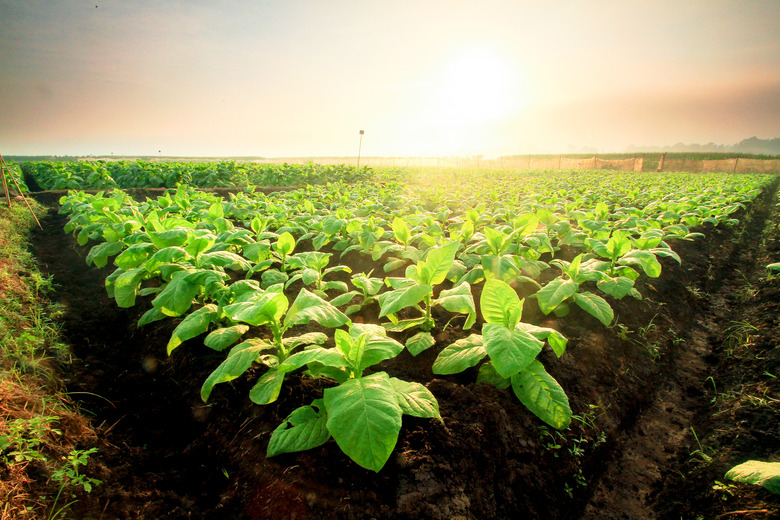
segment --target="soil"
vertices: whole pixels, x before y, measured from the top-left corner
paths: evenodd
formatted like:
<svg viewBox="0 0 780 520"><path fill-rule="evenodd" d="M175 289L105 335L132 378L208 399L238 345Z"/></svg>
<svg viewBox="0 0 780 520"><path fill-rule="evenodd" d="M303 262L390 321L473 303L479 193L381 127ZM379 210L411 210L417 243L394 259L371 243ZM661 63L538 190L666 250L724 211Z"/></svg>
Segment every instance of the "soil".
<svg viewBox="0 0 780 520"><path fill-rule="evenodd" d="M174 324L170 319L137 329L137 320L150 305L147 297L132 309L120 309L105 295L104 278L112 270L87 267L85 260L87 250L61 231L66 220L56 212L56 197L47 197L52 209L33 238L33 249L43 271L54 276L56 300L66 309L62 316L63 338L72 346L76 360L62 370L67 389L97 426L99 454L90 462L88 473L104 482L72 506L73 518L128 519L230 518L245 519L528 519L780 518L780 498L758 487L726 481L722 475L732 466L748 459L780 461L780 379L780 326L778 322L780 277L769 278L764 266L780 258L776 182L732 228L703 228L706 240L673 244L684 264L663 259L663 276L639 284L644 299L612 302L622 327L606 328L589 315L576 311L562 320L531 313L523 319L560 329L570 343L561 359L546 349L540 359L567 392L577 418L565 433L546 428L507 391L474 383L476 368L455 376L433 376L429 366L444 346L470 332L434 329L437 345L416 357L406 353L379 367L395 376L425 384L439 400L443 422L406 417L394 454L379 474L359 468L332 441L311 451L265 458L270 432L295 408L321 395L324 383L293 377L276 403L262 407L249 402L248 391L257 375L216 386L208 405L200 400L200 384L221 360L200 339L189 340L168 358L164 349ZM736 337L736 323L751 324L746 337ZM376 309L367 309L365 319L375 322Z"/></svg>

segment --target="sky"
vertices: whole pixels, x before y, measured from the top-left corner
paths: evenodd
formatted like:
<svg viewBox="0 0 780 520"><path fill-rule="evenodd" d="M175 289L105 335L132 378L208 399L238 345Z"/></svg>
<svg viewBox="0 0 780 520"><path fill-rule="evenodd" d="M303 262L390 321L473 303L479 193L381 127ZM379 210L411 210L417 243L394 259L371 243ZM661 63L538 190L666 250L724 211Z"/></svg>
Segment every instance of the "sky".
<svg viewBox="0 0 780 520"><path fill-rule="evenodd" d="M7 155L125 155L294 157L311 156L459 156L590 151L621 152L631 145L670 145L678 142L732 144L753 136L765 139L780 137L780 0L591 1L455 0L0 0L0 153Z"/></svg>

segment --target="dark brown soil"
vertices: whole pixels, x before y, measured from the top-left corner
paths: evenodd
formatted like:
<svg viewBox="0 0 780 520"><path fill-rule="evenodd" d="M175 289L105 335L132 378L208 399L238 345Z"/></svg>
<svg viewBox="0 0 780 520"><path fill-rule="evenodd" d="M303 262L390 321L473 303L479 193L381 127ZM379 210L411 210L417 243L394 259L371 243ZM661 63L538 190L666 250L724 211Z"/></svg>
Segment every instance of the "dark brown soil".
<svg viewBox="0 0 780 520"><path fill-rule="evenodd" d="M780 257L774 189L734 229L705 229L706 241L676 244L684 266L665 261L662 278L641 284L645 300L612 302L624 329L608 329L583 312L561 320L530 314L526 318L560 329L571 341L561 360L545 350L542 361L566 390L578 419L566 433L547 429L508 392L475 383L474 370L453 377L435 377L429 369L434 357L459 334L435 329L438 344L416 358L406 354L381 367L392 375L425 383L439 401L444 423L407 417L394 453L380 474L359 468L331 442L309 452L266 458L264 454L271 432L291 410L322 394L322 385L298 377L286 385L278 402L262 408L249 402L247 378L217 386L207 406L199 399L200 384L221 360L194 338L166 358L164 348L174 323L159 322L138 330L134 324L149 305L148 300L123 311L106 297L103 281L110 269L98 270L85 265L86 250L61 231L65 220L52 210L33 239L35 253L45 271L55 276L56 299L66 307L62 329L78 360L64 370L68 389L98 426L100 452L88 471L105 483L74 505L76 518L410 519L627 518L776 518L780 500L764 490L741 484L724 492L711 488L729 467L750 458L780 460L778 380L764 373L780 376L778 313L780 279L766 280L764 266ZM729 325L742 320L756 327L749 341L729 347ZM763 228L774 217L774 229ZM729 511L754 511L726 516Z"/></svg>

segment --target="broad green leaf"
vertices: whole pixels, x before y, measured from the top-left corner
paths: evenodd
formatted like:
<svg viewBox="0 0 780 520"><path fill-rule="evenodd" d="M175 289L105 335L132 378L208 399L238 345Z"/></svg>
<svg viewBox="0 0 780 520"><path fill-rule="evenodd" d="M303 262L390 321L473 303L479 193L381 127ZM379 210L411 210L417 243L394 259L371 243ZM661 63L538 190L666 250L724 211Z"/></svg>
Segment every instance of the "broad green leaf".
<svg viewBox="0 0 780 520"><path fill-rule="evenodd" d="M233 326L220 328L213 331L204 339L204 345L217 351L222 351L237 342L243 334L249 330L249 326L245 325L235 325Z"/></svg>
<svg viewBox="0 0 780 520"><path fill-rule="evenodd" d="M513 329L521 318L523 302L512 287L500 280L492 278L485 281L480 301L480 305L483 318L487 323L500 324L509 329Z"/></svg>
<svg viewBox="0 0 780 520"><path fill-rule="evenodd" d="M492 362L488 361L481 365L478 371L477 381L476 382L480 384L489 384L503 390L509 387L511 383L511 379L503 377L497 373Z"/></svg>
<svg viewBox="0 0 780 520"><path fill-rule="evenodd" d="M634 286L634 280L622 276L614 278L608 277L597 282L597 286L600 290L616 299L621 299L630 293Z"/></svg>
<svg viewBox="0 0 780 520"><path fill-rule="evenodd" d="M357 296L363 295L358 291L350 291L345 293L344 293L337 296L330 301L331 304L335 306L340 306L345 305L349 303Z"/></svg>
<svg viewBox="0 0 780 520"><path fill-rule="evenodd" d="M287 273L280 271L276 269L270 269L262 273L262 287L266 289L275 285L286 282L289 278L289 275Z"/></svg>
<svg viewBox="0 0 780 520"><path fill-rule="evenodd" d="M149 243L137 243L131 245L114 259L114 264L126 271L141 266L155 250L154 244Z"/></svg>
<svg viewBox="0 0 780 520"><path fill-rule="evenodd" d="M389 379L396 393L396 397L403 413L412 416L424 418L437 418L441 420L438 403L434 395L422 384L415 382L409 382L394 378Z"/></svg>
<svg viewBox="0 0 780 520"><path fill-rule="evenodd" d="M652 251L634 250L620 258L618 262L622 265L636 265L640 266L647 276L654 278L659 277L663 268Z"/></svg>
<svg viewBox="0 0 780 520"><path fill-rule="evenodd" d="M402 410L398 402L395 389L386 373L381 372L357 379L349 379L338 387L324 389L324 402L327 413L327 427L336 442L345 454L362 467L377 472L384 466L396 444L402 421Z"/></svg>
<svg viewBox="0 0 780 520"><path fill-rule="evenodd" d="M113 288L114 297L119 307L124 308L128 308L135 305L135 301L139 287L146 273L145 268L135 268L121 273L114 281Z"/></svg>
<svg viewBox="0 0 780 520"><path fill-rule="evenodd" d="M409 228L406 222L402 219L398 217L395 217L392 222L392 229L395 237L397 241L406 246L410 241L411 235Z"/></svg>
<svg viewBox="0 0 780 520"><path fill-rule="evenodd" d="M272 323L280 323L282 318L287 310L289 305L287 298L282 292L266 291L260 297L255 300L231 304L224 307L224 312L230 319L250 324L255 326L266 325Z"/></svg>
<svg viewBox="0 0 780 520"><path fill-rule="evenodd" d="M278 366L277 370L284 373L293 371L310 363L317 362L326 366L337 367L345 367L347 364L341 352L331 348L321 348L317 347L301 351L294 354L289 357ZM344 332L341 328L336 331Z"/></svg>
<svg viewBox="0 0 780 520"><path fill-rule="evenodd" d="M459 373L479 363L487 354L483 345L483 337L480 335L472 334L466 338L460 339L444 348L439 354L433 364L432 368L433 374L444 375Z"/></svg>
<svg viewBox="0 0 780 520"><path fill-rule="evenodd" d="M249 396L251 401L257 404L262 405L269 404L277 400L286 374L275 369L269 369L257 382L250 391Z"/></svg>
<svg viewBox="0 0 780 520"><path fill-rule="evenodd" d="M428 250L425 260L418 263L418 280L423 285L435 286L443 282L453 263L455 256L460 245L458 242L451 242L443 246L433 247Z"/></svg>
<svg viewBox="0 0 780 520"><path fill-rule="evenodd" d="M590 292L579 292L574 294L573 298L575 303L581 308L602 322L605 326L609 326L614 318L614 312L608 302L601 297Z"/></svg>
<svg viewBox="0 0 780 520"><path fill-rule="evenodd" d="M283 338L282 342L285 348L290 351L302 345L323 345L328 339L327 335L321 332L310 332L298 336Z"/></svg>
<svg viewBox="0 0 780 520"><path fill-rule="evenodd" d="M201 254L198 260L198 265L203 268L214 266L236 270L240 270L247 271L252 268L252 265L240 255L227 251L215 251Z"/></svg>
<svg viewBox="0 0 780 520"><path fill-rule="evenodd" d="M279 236L274 246L274 249L281 254L286 255L290 255L293 251L297 242L295 240L291 233L285 231L281 234Z"/></svg>
<svg viewBox="0 0 780 520"><path fill-rule="evenodd" d="M773 493L780 494L780 462L766 462L754 460L749 460L730 469L725 475L726 478L740 482L762 486Z"/></svg>
<svg viewBox="0 0 780 520"><path fill-rule="evenodd" d="M267 456L270 457L281 454L308 450L324 444L331 436L327 428L327 415L322 399L316 399L309 405L302 406L293 411L272 433L267 450Z"/></svg>
<svg viewBox="0 0 780 520"><path fill-rule="evenodd" d="M611 258L614 260L623 256L631 250L631 241L619 231L616 230L606 244L606 248Z"/></svg>
<svg viewBox="0 0 780 520"><path fill-rule="evenodd" d="M497 372L503 377L507 378L525 369L536 357L542 349L543 343L530 334L519 329L511 330L500 324L486 323L482 330L484 346Z"/></svg>
<svg viewBox="0 0 780 520"><path fill-rule="evenodd" d="M520 322L517 326L518 329L529 333L541 341L547 340L553 350L558 357L562 356L565 351L568 341L561 333L556 330L551 328L535 326L527 323Z"/></svg>
<svg viewBox="0 0 780 520"><path fill-rule="evenodd" d="M195 337L207 331L209 325L218 319L218 310L217 305L211 304L207 304L186 316L179 325L175 328L167 345L167 351L168 355L183 342L187 340Z"/></svg>
<svg viewBox="0 0 780 520"><path fill-rule="evenodd" d="M197 257L212 248L216 242L217 237L210 233L193 239L183 248L187 251L187 253L193 257Z"/></svg>
<svg viewBox="0 0 780 520"><path fill-rule="evenodd" d="M518 399L533 413L543 421L557 429L563 429L569 426L572 414L566 394L556 380L546 372L541 362L534 360L525 370L512 376L511 383L514 392Z"/></svg>
<svg viewBox="0 0 780 520"><path fill-rule="evenodd" d="M378 302L380 306L380 318L390 314L394 314L405 308L414 306L420 302L428 295L432 294L433 290L432 285L422 284L417 284L411 286L386 292L378 296Z"/></svg>
<svg viewBox="0 0 780 520"><path fill-rule="evenodd" d="M148 272L152 273L156 271L162 266L166 264L175 264L183 262L191 258L190 257L186 250L177 246L170 246L156 252L142 265Z"/></svg>
<svg viewBox="0 0 780 520"><path fill-rule="evenodd" d="M428 332L419 332L407 340L405 345L408 351L414 356L416 356L420 353L433 346L436 342L432 335Z"/></svg>
<svg viewBox="0 0 780 520"><path fill-rule="evenodd" d="M470 284L468 282L464 282L459 285L451 289L441 291L438 299L432 303L440 305L450 312L462 314L467 314L467 319L463 326L463 330L467 330L476 322L476 310Z"/></svg>
<svg viewBox="0 0 780 520"><path fill-rule="evenodd" d="M173 274L171 280L152 302L152 305L158 308L165 314L169 316L181 316L191 307L195 297L203 292L207 292L211 285L222 281L222 275L216 271L206 270L180 271Z"/></svg>
<svg viewBox="0 0 780 520"><path fill-rule="evenodd" d="M106 266L108 262L108 257L116 255L122 251L124 247L123 242L103 242L92 247L87 255L86 260L87 265L95 264L95 267L101 268Z"/></svg>
<svg viewBox="0 0 780 520"><path fill-rule="evenodd" d="M565 280L562 278L557 278L551 281L536 293L538 304L544 314L549 314L565 300L575 294L578 288L578 284L572 280Z"/></svg>
<svg viewBox="0 0 780 520"><path fill-rule="evenodd" d="M151 242L160 250L168 247L175 246L180 247L187 243L191 232L190 230L182 227L177 227L177 228L159 232L150 232L149 235Z"/></svg>
<svg viewBox="0 0 780 520"><path fill-rule="evenodd" d="M271 345L263 340L257 339L250 339L239 344L232 348L227 357L208 377L201 387L201 398L205 403L209 398L214 386L217 384L234 380L248 370L264 351L271 349Z"/></svg>
<svg viewBox="0 0 780 520"><path fill-rule="evenodd" d="M168 317L155 307L151 307L150 309L145 312L139 320L137 326L139 328L148 324L164 319Z"/></svg>
<svg viewBox="0 0 780 520"><path fill-rule="evenodd" d="M334 306L320 297L303 288L302 288L287 313L285 319L285 327L304 324L314 321L325 327L332 328L338 327L348 322L349 318Z"/></svg>

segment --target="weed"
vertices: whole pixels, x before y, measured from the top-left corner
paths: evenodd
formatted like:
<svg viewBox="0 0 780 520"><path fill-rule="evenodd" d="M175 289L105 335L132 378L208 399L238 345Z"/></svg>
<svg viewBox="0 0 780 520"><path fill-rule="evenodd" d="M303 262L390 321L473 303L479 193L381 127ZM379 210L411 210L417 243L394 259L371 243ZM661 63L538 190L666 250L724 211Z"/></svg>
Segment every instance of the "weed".
<svg viewBox="0 0 780 520"><path fill-rule="evenodd" d="M732 321L730 326L724 329L725 337L723 344L726 348L727 357L730 357L735 353L733 352L741 347L745 347L753 341L752 333L758 331L758 328L745 321Z"/></svg>

